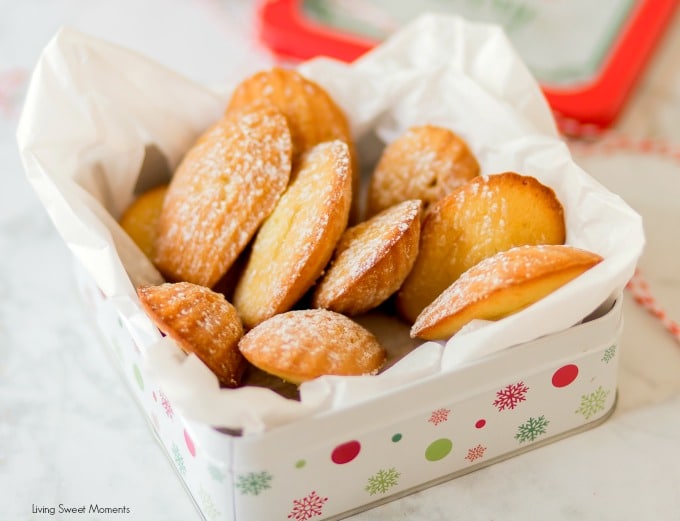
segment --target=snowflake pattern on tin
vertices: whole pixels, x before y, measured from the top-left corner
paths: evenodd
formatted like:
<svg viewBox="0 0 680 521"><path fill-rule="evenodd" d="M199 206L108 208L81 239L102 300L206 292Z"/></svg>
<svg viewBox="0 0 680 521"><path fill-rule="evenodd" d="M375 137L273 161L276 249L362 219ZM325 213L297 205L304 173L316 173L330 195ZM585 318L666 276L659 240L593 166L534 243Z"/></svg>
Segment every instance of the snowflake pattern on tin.
<svg viewBox="0 0 680 521"><path fill-rule="evenodd" d="M550 422L542 415L537 418L530 417L527 421L519 426L516 434L514 437L521 443L528 442L526 441L532 442L541 435L545 434L547 431L547 426Z"/></svg>
<svg viewBox="0 0 680 521"><path fill-rule="evenodd" d="M185 477L187 471L184 460L183 456L181 455L179 447L173 443L171 448L173 460L177 469L182 476Z"/></svg>
<svg viewBox="0 0 680 521"><path fill-rule="evenodd" d="M174 415L174 412L172 406L169 401L165 395L162 391L159 391L160 401L161 399L161 405L165 412L168 418L173 419Z"/></svg>
<svg viewBox="0 0 680 521"><path fill-rule="evenodd" d="M511 384L496 392L496 400L492 403L498 410L500 412L507 409L515 409L519 403L526 400L526 394L529 389L522 380L515 384Z"/></svg>
<svg viewBox="0 0 680 521"><path fill-rule="evenodd" d="M323 507L328 498L319 496L316 491L312 491L309 495L301 499L293 501L293 507L290 513L287 517L296 521L304 521L323 514Z"/></svg>
<svg viewBox="0 0 680 521"><path fill-rule="evenodd" d="M605 391L600 385L596 390L590 394L582 395L580 406L575 412L577 414L582 414L585 419L589 419L596 414L604 409L607 396L609 395L609 391Z"/></svg>
<svg viewBox="0 0 680 521"><path fill-rule="evenodd" d="M606 349L601 360L603 362L608 364L612 359L614 359L616 352L616 345L612 345Z"/></svg>
<svg viewBox="0 0 680 521"><path fill-rule="evenodd" d="M469 461L472 462L483 457L487 447L485 447L480 444L476 445L478 446L468 449L467 455L463 458Z"/></svg>
<svg viewBox="0 0 680 521"><path fill-rule="evenodd" d="M243 494L258 495L265 490L271 488L272 475L265 471L261 472L252 472L238 476L236 486L241 492Z"/></svg>
<svg viewBox="0 0 680 521"><path fill-rule="evenodd" d="M440 408L432 412L430 417L427 421L435 425L448 421L448 416L452 410L444 408Z"/></svg>
<svg viewBox="0 0 680 521"><path fill-rule="evenodd" d="M387 469L382 469L372 476L369 477L365 490L371 495L386 493L389 489L397 485L400 474L394 467Z"/></svg>
<svg viewBox="0 0 680 521"><path fill-rule="evenodd" d="M225 476L224 475L220 469L220 468L213 464L208 465L208 471L211 476L214 480L219 482L223 482Z"/></svg>
<svg viewBox="0 0 680 521"><path fill-rule="evenodd" d="M217 509L213 501L211 496L201 487L198 492L198 496L201 506L201 510L209 520L214 520L221 516L221 512Z"/></svg>

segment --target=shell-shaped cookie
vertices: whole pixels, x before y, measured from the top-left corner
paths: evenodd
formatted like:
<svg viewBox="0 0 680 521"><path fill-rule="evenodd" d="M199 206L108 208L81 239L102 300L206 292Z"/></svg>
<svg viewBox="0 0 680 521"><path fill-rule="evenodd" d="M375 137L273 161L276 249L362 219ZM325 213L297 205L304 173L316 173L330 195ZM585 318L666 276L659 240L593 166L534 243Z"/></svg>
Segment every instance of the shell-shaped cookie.
<svg viewBox="0 0 680 521"><path fill-rule="evenodd" d="M432 340L449 338L473 319L497 320L521 310L536 302L602 261L602 257L594 253L564 245L529 245L516 247L487 258L471 268L462 275L433 302L422 311L411 329L411 336Z"/></svg>
<svg viewBox="0 0 680 521"><path fill-rule="evenodd" d="M193 353L207 365L218 378L221 385L229 387L237 387L248 364L238 349L238 343L243 335L243 327L235 309L222 295L202 286L186 282L160 284L156 286L141 286L137 291L141 304L148 315L160 330L174 340L186 353Z"/></svg>
<svg viewBox="0 0 680 521"><path fill-rule="evenodd" d="M121 226L150 260L153 260L154 256L158 224L166 192L167 192L167 185L161 185L143 193L137 198L133 202L124 212L119 221Z"/></svg>
<svg viewBox="0 0 680 521"><path fill-rule="evenodd" d="M476 158L465 141L459 136L447 128L431 125L410 128L402 135L386 146L370 179L367 198L367 215L371 216L393 205L406 200L415 199L422 200L425 208L448 194L472 178L479 174L480 168Z"/></svg>
<svg viewBox="0 0 680 521"><path fill-rule="evenodd" d="M310 148L322 142L338 139L346 142L352 150L352 141L348 123L344 113L331 97L328 92L316 83L306 78L295 70L276 67L266 70L260 71L245 79L237 85L232 95L226 111L227 115L239 114L256 106L271 104L281 111L285 116L290 128L294 151L294 158L298 157Z"/></svg>
<svg viewBox="0 0 680 521"><path fill-rule="evenodd" d="M350 212L350 222L356 222L359 212L360 170L359 158L346 114L323 87L293 69L275 67L255 73L237 85L232 95L226 111L227 116L238 115L254 106L273 105L285 115L290 129L293 146L293 162L294 166L305 152L320 143L335 140L341 140L347 144L352 166L352 175L353 205Z"/></svg>
<svg viewBox="0 0 680 521"><path fill-rule="evenodd" d="M248 243L262 222L271 212L288 184L291 171L291 140L285 117L273 107L264 107L244 114L240 118L222 119L201 137L185 156L170 183L159 220L155 259L156 265L169 280L190 282L211 287L224 275Z"/></svg>
<svg viewBox="0 0 680 521"><path fill-rule="evenodd" d="M413 268L397 295L397 306L401 315L412 323L421 311L465 271L489 256L516 246L531 244L561 244L565 242L566 230L562 206L553 190L539 182L536 178L511 172L485 176L477 176L444 198L430 206L422 224L419 253Z"/></svg>
<svg viewBox="0 0 680 521"><path fill-rule="evenodd" d="M240 351L251 364L266 372L296 384L324 375L339 375L343 376L375 374L385 362L386 353L373 334L346 316L331 311L320 309L291 311L277 315L263 322L243 336L239 344Z"/></svg>
<svg viewBox="0 0 680 521"><path fill-rule="evenodd" d="M337 243L347 225L351 199L351 168L347 145L341 140L319 144L306 153L299 163L288 188L274 210L259 230L253 244L248 261L236 287L233 299L245 326L249 328L276 314L289 310L315 282L330 259Z"/></svg>
<svg viewBox="0 0 680 521"><path fill-rule="evenodd" d="M348 315L358 315L378 306L397 291L410 271L417 256L420 231L421 200L403 202L383 211L372 218L346 230L338 243L331 263L315 290L312 300L312 305Z"/></svg>

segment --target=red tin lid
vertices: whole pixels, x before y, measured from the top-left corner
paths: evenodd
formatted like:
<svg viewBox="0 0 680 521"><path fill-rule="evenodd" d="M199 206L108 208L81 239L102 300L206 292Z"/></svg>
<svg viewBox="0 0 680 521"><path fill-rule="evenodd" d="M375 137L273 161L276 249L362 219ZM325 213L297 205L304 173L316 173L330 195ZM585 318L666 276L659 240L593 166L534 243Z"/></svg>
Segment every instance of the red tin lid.
<svg viewBox="0 0 680 521"><path fill-rule="evenodd" d="M606 48L597 51L601 56L596 60L590 60L593 70L587 78L555 82L543 77L528 63L541 85L563 131L572 134L596 133L612 124L618 115L678 4L677 0L609 0L618 4L619 10L606 35L601 38ZM331 12L325 19L315 16L310 6L323 6L323 11L329 11L333 5L343 16L348 14L347 6L371 8L371 0L354 0L350 2L321 2L317 0L269 0L262 3L259 10L260 35L264 43L284 59L304 60L323 55L351 62L381 42L380 31L375 31L370 35L358 30L354 31L335 21ZM573 35L581 36L580 32L572 29ZM587 2L581 2L582 8L588 8ZM377 11L382 6L375 5L373 11ZM536 9L541 3L533 2ZM383 27L383 37L388 34Z"/></svg>

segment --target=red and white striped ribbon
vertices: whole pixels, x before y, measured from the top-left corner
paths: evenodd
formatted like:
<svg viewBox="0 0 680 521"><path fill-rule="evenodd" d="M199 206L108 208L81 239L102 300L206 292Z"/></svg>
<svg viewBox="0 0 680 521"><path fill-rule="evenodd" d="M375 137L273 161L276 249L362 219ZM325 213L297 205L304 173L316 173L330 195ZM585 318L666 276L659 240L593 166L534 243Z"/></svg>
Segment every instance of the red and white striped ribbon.
<svg viewBox="0 0 680 521"><path fill-rule="evenodd" d="M595 137L600 138L592 141L581 141L569 143L573 149L583 155L594 155L598 154L607 155L620 152L625 152L639 154L656 155L672 161L680 163L680 148L659 140L647 139L634 139L608 131L599 133L591 132L587 137ZM660 321L663 326L673 337L680 344L680 324L671 318L669 314L659 303L653 294L649 285L640 269L636 269L635 273L626 288L637 303Z"/></svg>
<svg viewBox="0 0 680 521"><path fill-rule="evenodd" d="M648 283L638 268L629 282L626 288L637 303L659 320L677 342L680 342L680 324L671 318L667 312L658 302L651 291Z"/></svg>

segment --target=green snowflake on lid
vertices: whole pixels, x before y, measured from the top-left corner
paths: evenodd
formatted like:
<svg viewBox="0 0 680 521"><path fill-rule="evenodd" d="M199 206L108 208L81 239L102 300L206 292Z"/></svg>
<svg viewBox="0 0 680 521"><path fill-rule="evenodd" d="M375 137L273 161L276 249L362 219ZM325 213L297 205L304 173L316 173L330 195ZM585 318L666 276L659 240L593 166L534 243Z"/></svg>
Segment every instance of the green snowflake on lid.
<svg viewBox="0 0 680 521"><path fill-rule="evenodd" d="M601 361L605 363L609 363L615 356L616 352L616 345L612 345L604 351L603 357L602 357Z"/></svg>
<svg viewBox="0 0 680 521"><path fill-rule="evenodd" d="M198 496L201 506L202 511L209 520L214 520L221 516L221 512L217 509L213 501L211 496L201 487L198 492Z"/></svg>
<svg viewBox="0 0 680 521"><path fill-rule="evenodd" d="M537 418L530 417L527 421L519 426L516 434L514 437L521 443L528 442L526 441L532 442L537 438L547 432L547 426L550 422L542 415Z"/></svg>
<svg viewBox="0 0 680 521"><path fill-rule="evenodd" d="M177 469L182 476L186 476L187 469L185 465L183 456L181 455L179 447L173 443L171 449L174 462Z"/></svg>
<svg viewBox="0 0 680 521"><path fill-rule="evenodd" d="M208 471L211 476L214 480L219 482L223 482L224 478L224 475L220 469L220 468L213 464L208 465Z"/></svg>
<svg viewBox="0 0 680 521"><path fill-rule="evenodd" d="M580 406L575 412L577 414L582 414L585 419L589 419L597 413L604 410L606 399L609 394L609 391L605 391L600 385L594 392L582 396Z"/></svg>
<svg viewBox="0 0 680 521"><path fill-rule="evenodd" d="M261 472L252 472L238 476L236 486L240 490L242 494L258 495L265 490L271 488L272 475L265 471Z"/></svg>
<svg viewBox="0 0 680 521"><path fill-rule="evenodd" d="M397 485L400 474L394 467L385 470L382 469L372 476L368 478L368 481L365 490L371 495L386 493L389 489Z"/></svg>

